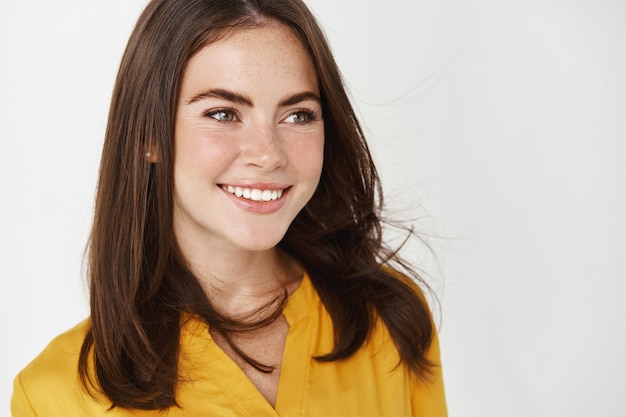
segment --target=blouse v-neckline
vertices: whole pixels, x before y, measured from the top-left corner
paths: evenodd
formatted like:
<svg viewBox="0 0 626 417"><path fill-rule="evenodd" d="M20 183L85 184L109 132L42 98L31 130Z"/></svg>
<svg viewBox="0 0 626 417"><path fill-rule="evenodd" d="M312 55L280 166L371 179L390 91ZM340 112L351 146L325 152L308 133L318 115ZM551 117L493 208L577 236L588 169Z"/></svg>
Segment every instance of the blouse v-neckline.
<svg viewBox="0 0 626 417"><path fill-rule="evenodd" d="M236 406L238 415L254 417L263 416L297 416L301 413L311 352L307 347L311 345L302 341L311 339L311 313L319 301L306 272L299 287L289 296L287 304L283 310L283 314L289 326L284 349L275 407L273 408L239 366L224 352L212 338L205 323L200 320L192 318L184 325L181 340L182 351L181 362L181 370L198 395L207 395L206 401L217 401ZM224 398L217 398L221 394L215 390L216 385L220 387Z"/></svg>

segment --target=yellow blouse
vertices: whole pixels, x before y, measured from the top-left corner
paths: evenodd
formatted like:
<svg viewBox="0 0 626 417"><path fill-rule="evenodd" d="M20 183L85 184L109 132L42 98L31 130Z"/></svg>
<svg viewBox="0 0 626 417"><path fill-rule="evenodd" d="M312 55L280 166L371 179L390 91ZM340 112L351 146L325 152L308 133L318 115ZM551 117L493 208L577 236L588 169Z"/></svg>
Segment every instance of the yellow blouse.
<svg viewBox="0 0 626 417"><path fill-rule="evenodd" d="M114 408L109 411L111 404L105 397L94 398L85 393L79 382L77 368L80 347L89 325L88 320L56 338L15 378L11 409L13 417L39 416L44 417L102 416L113 417L133 416L198 417L217 416L221 417L238 416L360 417L375 416L401 417L406 416L447 417L441 368L437 368L429 383L420 382L402 366L397 366L398 354L384 326L378 325L366 345L350 359L322 364L312 358L330 351L333 344L332 321L306 274L300 288L290 296L284 314L290 328L287 336L275 409L270 405L241 370L213 341L205 324L198 320L191 320L182 328L180 364L184 380L178 387L177 397L180 407L172 407L165 412L133 410ZM439 347L436 337L429 352L429 359L439 364Z"/></svg>

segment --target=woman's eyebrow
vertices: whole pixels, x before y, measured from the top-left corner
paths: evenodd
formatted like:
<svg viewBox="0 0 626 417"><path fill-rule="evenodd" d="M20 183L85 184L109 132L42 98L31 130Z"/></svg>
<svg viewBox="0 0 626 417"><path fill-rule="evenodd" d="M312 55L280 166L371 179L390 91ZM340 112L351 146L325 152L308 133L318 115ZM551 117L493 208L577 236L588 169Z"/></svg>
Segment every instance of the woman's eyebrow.
<svg viewBox="0 0 626 417"><path fill-rule="evenodd" d="M252 107L253 103L251 99L242 94L237 93L229 90L221 89L211 89L195 95L189 100L187 104L191 104L200 100L210 98L214 98L223 99L234 103L248 106Z"/></svg>
<svg viewBox="0 0 626 417"><path fill-rule="evenodd" d="M320 100L319 94L309 91L298 93L281 100L278 105L282 107L285 106L289 106L305 101L312 100L321 103L321 98Z"/></svg>
<svg viewBox="0 0 626 417"><path fill-rule="evenodd" d="M253 101L248 97L242 94L230 90L222 89L209 89L211 90L204 91L195 95L189 100L187 104L191 104L200 100L213 98L222 99L234 103L252 107L254 106ZM294 94L283 99L279 102L279 106L281 107L293 105L304 101L311 100L321 103L321 100L318 94L311 91L305 91L303 92Z"/></svg>

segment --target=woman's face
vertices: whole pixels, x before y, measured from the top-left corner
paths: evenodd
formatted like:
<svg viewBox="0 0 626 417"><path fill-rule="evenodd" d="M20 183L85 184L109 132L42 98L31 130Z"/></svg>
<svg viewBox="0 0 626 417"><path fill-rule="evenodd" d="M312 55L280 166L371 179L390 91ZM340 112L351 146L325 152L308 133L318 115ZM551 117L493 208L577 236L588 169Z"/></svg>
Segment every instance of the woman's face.
<svg viewBox="0 0 626 417"><path fill-rule="evenodd" d="M174 213L174 231L184 253L203 251L260 251L276 247L294 218L310 199L318 184L323 164L324 130L317 75L309 56L294 33L287 26L271 23L258 28L237 30L225 38L205 47L190 59L184 72L177 106L174 143L175 152L174 169L175 202Z"/></svg>

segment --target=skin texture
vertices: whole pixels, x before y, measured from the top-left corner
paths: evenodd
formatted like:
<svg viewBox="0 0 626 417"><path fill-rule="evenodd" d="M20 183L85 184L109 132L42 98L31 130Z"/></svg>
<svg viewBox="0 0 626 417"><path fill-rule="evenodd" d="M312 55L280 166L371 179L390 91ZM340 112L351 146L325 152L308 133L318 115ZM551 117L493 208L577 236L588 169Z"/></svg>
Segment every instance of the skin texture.
<svg viewBox="0 0 626 417"><path fill-rule="evenodd" d="M189 60L183 76L176 115L174 176L175 188L174 231L183 254L213 303L226 314L243 318L273 298L285 287L290 292L298 287L303 271L299 265L276 247L294 218L310 199L318 184L323 164L324 130L316 71L307 53L296 36L285 25L269 22L257 28L237 30L220 40L206 46ZM216 341L240 366L271 404L275 401L279 371L288 326L283 318L266 328L234 339L239 347L262 362L279 368L269 374L261 373L237 358L218 335L214 335ZM271 201L254 201L230 193L227 186L270 191Z"/></svg>

